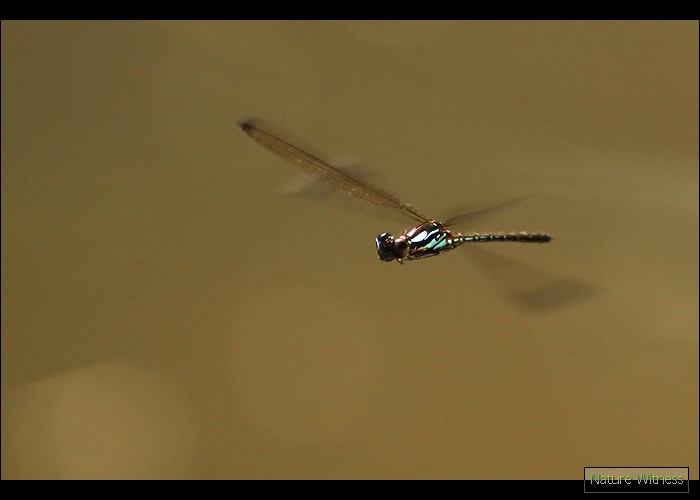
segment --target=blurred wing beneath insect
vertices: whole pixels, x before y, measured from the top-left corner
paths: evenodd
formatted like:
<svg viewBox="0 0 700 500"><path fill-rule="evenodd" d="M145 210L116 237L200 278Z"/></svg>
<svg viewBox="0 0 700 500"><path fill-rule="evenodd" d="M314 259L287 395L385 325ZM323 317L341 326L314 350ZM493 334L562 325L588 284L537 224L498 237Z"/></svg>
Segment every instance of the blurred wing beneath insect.
<svg viewBox="0 0 700 500"><path fill-rule="evenodd" d="M373 218L389 221L404 227L406 223L406 215L396 210L388 210L383 206L365 202L340 190L334 185L324 182L304 172L298 172L276 189L276 193L318 203L323 202L324 206L343 211L347 211L357 214L362 213ZM328 163L335 168L370 185L386 185L386 180L381 173L362 164L345 160L335 160Z"/></svg>
<svg viewBox="0 0 700 500"><path fill-rule="evenodd" d="M417 211L410 205L377 187L338 169L317 157L268 132L264 131L257 125L251 122L237 122L240 129L261 145L297 167L304 172L319 180L327 183L355 197L376 205L395 210L418 222L425 222L430 219Z"/></svg>
<svg viewBox="0 0 700 500"><path fill-rule="evenodd" d="M335 195L346 195L334 185L326 182L322 182L318 177L315 177L304 171L296 174L277 189L277 192L287 195L294 196L316 200L326 199ZM335 160L329 163L333 168L358 181L372 185L379 184L375 181L378 173L369 169L365 166L355 162Z"/></svg>
<svg viewBox="0 0 700 500"><path fill-rule="evenodd" d="M468 245L465 252L483 273L496 281L506 299L523 309L532 313L544 313L566 308L591 299L602 292L602 289L577 278L560 278L549 274L535 267L513 259L478 248L473 245Z"/></svg>

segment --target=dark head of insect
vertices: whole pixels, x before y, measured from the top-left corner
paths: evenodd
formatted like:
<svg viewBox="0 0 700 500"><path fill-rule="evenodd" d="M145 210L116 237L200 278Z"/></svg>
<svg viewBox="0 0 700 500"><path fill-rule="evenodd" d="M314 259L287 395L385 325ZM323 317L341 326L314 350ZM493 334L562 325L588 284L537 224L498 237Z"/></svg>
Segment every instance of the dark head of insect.
<svg viewBox="0 0 700 500"><path fill-rule="evenodd" d="M408 254L408 245L405 239L401 238L395 239L390 233L383 233L376 238L377 251L379 259L385 262L390 262L396 259L400 263Z"/></svg>

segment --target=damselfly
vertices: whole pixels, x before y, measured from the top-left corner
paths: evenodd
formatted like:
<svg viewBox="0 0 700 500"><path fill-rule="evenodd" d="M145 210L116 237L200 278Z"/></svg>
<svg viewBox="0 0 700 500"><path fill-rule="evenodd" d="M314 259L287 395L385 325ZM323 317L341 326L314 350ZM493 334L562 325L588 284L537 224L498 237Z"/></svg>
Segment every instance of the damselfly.
<svg viewBox="0 0 700 500"><path fill-rule="evenodd" d="M500 242L539 243L546 243L552 240L550 234L523 232L473 233L462 234L449 229L453 224L464 219L466 214L458 216L443 223L425 216L410 205L385 191L322 160L316 156L264 130L256 123L242 121L237 123L238 127L258 143L316 179L328 183L353 196L373 204L397 211L419 224L395 238L389 233L381 233L376 239L376 247L379 259L385 262L397 261L402 264L404 260L412 260L436 256L466 243Z"/></svg>

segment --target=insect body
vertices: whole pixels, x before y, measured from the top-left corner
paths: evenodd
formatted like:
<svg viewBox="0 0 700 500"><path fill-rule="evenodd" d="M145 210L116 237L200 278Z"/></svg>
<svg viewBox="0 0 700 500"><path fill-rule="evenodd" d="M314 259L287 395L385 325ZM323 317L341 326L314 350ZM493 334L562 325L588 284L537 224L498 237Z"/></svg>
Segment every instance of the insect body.
<svg viewBox="0 0 700 500"><path fill-rule="evenodd" d="M451 220L443 223L426 217L407 203L377 187L332 166L326 162L251 123L238 122L239 128L257 142L266 148L318 180L328 183L349 194L373 204L397 211L418 223L414 228L395 238L390 233L383 233L376 238L376 246L379 259L385 262L411 260L435 256L466 243L505 241L525 243L547 243L553 238L547 233L530 233L526 232L508 233L504 232L483 234L477 233L463 234L449 230Z"/></svg>

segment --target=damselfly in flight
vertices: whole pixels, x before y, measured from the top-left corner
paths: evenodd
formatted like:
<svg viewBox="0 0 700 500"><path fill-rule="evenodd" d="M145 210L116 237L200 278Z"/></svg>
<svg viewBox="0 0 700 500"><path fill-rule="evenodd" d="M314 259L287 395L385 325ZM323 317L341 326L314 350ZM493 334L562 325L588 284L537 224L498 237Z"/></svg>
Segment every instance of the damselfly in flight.
<svg viewBox="0 0 700 500"><path fill-rule="evenodd" d="M466 243L478 243L500 241L527 243L547 243L553 238L547 233L505 232L481 234L477 233L460 234L449 229L451 225L465 218L463 214L443 223L425 216L411 206L385 191L333 166L313 155L262 129L255 123L242 121L237 123L238 127L258 143L316 179L330 184L351 195L370 203L397 211L419 224L396 238L388 233L382 233L376 239L376 246L379 259L385 262L397 261L402 264L404 260L413 260L435 256Z"/></svg>

